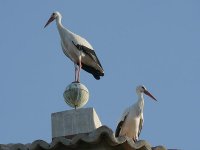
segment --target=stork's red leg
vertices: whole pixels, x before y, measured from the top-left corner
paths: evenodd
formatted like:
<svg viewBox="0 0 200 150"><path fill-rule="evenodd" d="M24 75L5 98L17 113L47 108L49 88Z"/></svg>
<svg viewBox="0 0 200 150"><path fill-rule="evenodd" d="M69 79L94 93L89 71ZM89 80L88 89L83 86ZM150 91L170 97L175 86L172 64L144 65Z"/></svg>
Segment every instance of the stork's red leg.
<svg viewBox="0 0 200 150"><path fill-rule="evenodd" d="M78 78L77 82L80 82L80 72L82 67L81 60L81 56L79 56L79 65L78 74Z"/></svg>
<svg viewBox="0 0 200 150"><path fill-rule="evenodd" d="M75 71L75 82L77 82L77 69L78 71L76 63L74 63Z"/></svg>

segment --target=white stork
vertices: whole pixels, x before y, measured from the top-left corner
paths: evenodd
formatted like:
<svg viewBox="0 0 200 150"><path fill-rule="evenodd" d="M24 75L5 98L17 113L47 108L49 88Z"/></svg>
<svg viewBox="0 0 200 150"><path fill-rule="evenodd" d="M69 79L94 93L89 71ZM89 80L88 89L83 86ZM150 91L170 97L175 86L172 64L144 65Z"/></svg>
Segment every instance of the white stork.
<svg viewBox="0 0 200 150"><path fill-rule="evenodd" d="M56 19L57 27L58 30L60 35L61 41L61 46L63 51L65 55L71 59L74 63L75 69L75 82L80 82L80 72L81 68L90 73L94 76L95 79L99 80L100 78L100 76L104 76L104 71L97 57L93 48L87 40L76 34L70 31L63 26L61 22L62 17L60 13L56 11L57 12L53 12L51 16L44 27L44 28L49 24L55 19Z"/></svg>
<svg viewBox="0 0 200 150"><path fill-rule="evenodd" d="M126 109L123 114L117 126L115 134L116 137L122 136L126 136L133 139L134 143L135 142L137 141L141 131L143 124L144 120L143 116L144 102L143 93L144 93L149 96L153 99L157 101L155 97L150 94L144 86L141 85L136 88L136 92L138 96L138 101L134 104Z"/></svg>

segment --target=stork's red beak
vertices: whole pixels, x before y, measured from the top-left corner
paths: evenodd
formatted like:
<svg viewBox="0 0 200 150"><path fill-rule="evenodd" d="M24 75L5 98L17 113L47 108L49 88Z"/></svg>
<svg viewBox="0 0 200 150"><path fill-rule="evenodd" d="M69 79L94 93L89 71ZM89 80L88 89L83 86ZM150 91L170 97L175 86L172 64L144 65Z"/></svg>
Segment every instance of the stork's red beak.
<svg viewBox="0 0 200 150"><path fill-rule="evenodd" d="M49 19L44 27L44 28L49 24L56 18L52 15Z"/></svg>
<svg viewBox="0 0 200 150"><path fill-rule="evenodd" d="M157 101L155 97L149 92L146 90L144 90L144 93L156 101Z"/></svg>

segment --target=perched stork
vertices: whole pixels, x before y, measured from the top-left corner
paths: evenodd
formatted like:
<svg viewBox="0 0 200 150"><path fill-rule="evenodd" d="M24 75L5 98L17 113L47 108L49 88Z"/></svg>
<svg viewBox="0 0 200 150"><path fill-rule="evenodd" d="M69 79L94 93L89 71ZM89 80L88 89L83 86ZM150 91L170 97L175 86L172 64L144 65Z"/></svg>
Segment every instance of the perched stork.
<svg viewBox="0 0 200 150"><path fill-rule="evenodd" d="M143 124L144 120L143 116L144 102L143 93L149 96L153 99L157 101L155 97L150 94L144 86L141 85L136 88L136 92L138 96L138 101L134 104L126 109L123 114L117 126L115 134L116 137L121 136L126 136L133 139L133 141L137 141L141 131Z"/></svg>
<svg viewBox="0 0 200 150"><path fill-rule="evenodd" d="M70 31L63 26L61 22L62 17L60 13L58 12L54 12L49 19L44 27L44 28L54 20L56 19L57 28L59 32L61 40L61 46L63 51L65 55L71 59L74 63L75 69L75 82L80 82L80 72L81 68L90 73L94 76L95 79L99 80L100 78L100 76L104 76L104 71L99 60L98 59L93 48L89 42L85 39L78 35Z"/></svg>

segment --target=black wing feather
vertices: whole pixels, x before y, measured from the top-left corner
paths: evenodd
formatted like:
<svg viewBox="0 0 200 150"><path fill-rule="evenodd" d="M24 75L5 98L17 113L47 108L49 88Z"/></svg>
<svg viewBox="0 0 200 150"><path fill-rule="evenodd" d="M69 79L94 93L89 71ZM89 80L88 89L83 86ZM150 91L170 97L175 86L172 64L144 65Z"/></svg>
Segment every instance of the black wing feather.
<svg viewBox="0 0 200 150"><path fill-rule="evenodd" d="M91 59L92 58L102 69L102 66L97 56L96 55L95 51L83 45L81 45L77 44L77 46L72 40L72 42L77 48L78 49L82 51L88 55L88 57L89 55Z"/></svg>
<svg viewBox="0 0 200 150"><path fill-rule="evenodd" d="M96 80L99 80L100 78L100 76L104 76L104 73L103 73L98 70L94 69L94 68L89 66L82 63L82 69L86 71L87 72L92 74ZM78 63L77 65L79 65Z"/></svg>
<svg viewBox="0 0 200 150"><path fill-rule="evenodd" d="M77 44L77 46L72 40L72 43L75 44L73 45L77 47L77 49L85 53L86 54L99 65L102 69L103 71L103 69L100 62L97 57L94 51L95 50L92 50L88 48L85 46ZM82 64L82 69L86 71L87 72L92 74L96 80L99 80L100 78L100 76L104 76L104 73L98 70L93 67L87 65L83 63ZM79 65L78 62L77 65Z"/></svg>
<svg viewBox="0 0 200 150"><path fill-rule="evenodd" d="M124 120L120 121L117 126L115 133L115 137L119 137L120 132L123 125L128 115L128 113L124 118Z"/></svg>
<svg viewBox="0 0 200 150"><path fill-rule="evenodd" d="M102 69L102 66L97 56L96 55L95 51L88 48L84 46L81 47L84 49L82 49L84 53L88 54Z"/></svg>
<svg viewBox="0 0 200 150"><path fill-rule="evenodd" d="M124 121L120 121L118 125L117 126L115 133L115 137L118 137L121 130L122 124L123 126Z"/></svg>

